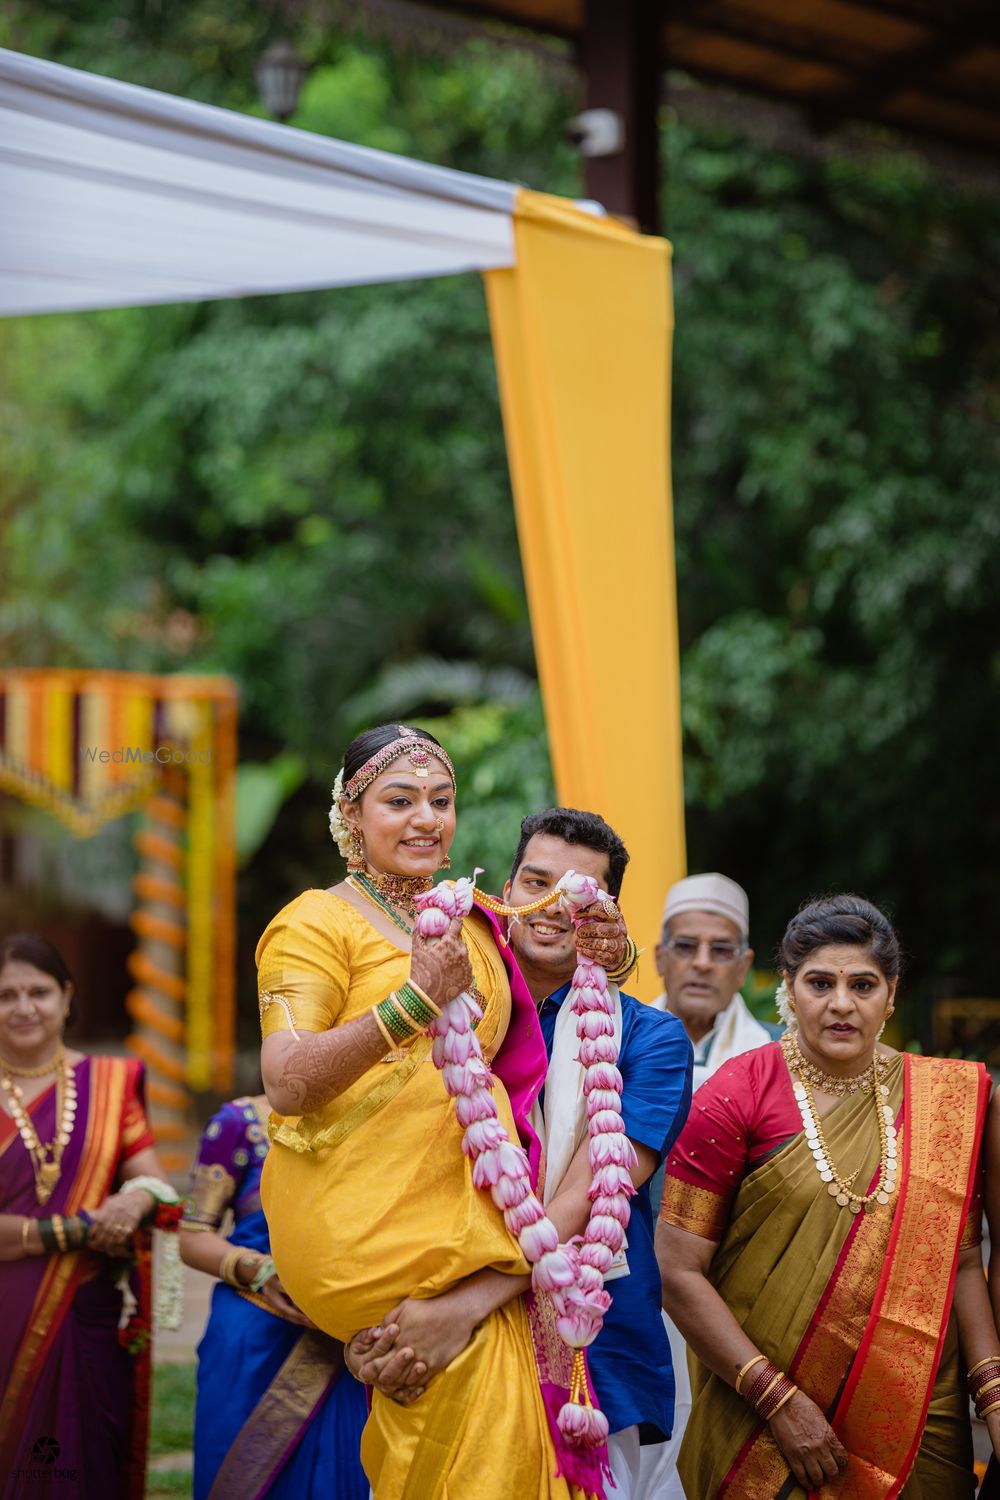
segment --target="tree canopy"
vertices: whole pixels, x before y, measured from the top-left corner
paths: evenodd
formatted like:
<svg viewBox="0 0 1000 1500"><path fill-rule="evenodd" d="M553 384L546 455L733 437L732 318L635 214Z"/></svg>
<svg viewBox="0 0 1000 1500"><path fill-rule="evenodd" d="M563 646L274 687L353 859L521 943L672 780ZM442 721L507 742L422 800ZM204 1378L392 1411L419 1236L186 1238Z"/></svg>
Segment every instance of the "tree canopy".
<svg viewBox="0 0 1000 1500"><path fill-rule="evenodd" d="M686 123L667 112L663 124L666 227L675 246L676 331L673 449L690 868L722 868L749 889L756 945L765 959L803 898L830 888L858 888L896 914L921 994L994 988L988 944L999 893L994 738L1000 689L998 448L1000 208L874 136L864 152L791 156L722 126ZM450 280L216 303L13 320L4 326L0 398L0 638L6 663L230 672L242 684L241 752L252 763L298 756L305 773L242 879L243 947L296 888L335 879L338 859L326 841L325 799L346 740L368 721L412 717L447 736L463 779L457 865L486 864L491 886L502 884L521 815L553 799L514 525L482 289L473 277ZM304 7L296 42L314 65L293 124L560 193L580 190L579 165L562 132L577 103L561 61L484 39L435 57L330 25ZM2 44L237 109L256 110L251 66L277 22L248 0L163 7L84 0L55 15L15 0L0 22ZM609 551L608 616L628 608L628 533ZM643 687L643 663L625 662L613 696L622 709Z"/></svg>

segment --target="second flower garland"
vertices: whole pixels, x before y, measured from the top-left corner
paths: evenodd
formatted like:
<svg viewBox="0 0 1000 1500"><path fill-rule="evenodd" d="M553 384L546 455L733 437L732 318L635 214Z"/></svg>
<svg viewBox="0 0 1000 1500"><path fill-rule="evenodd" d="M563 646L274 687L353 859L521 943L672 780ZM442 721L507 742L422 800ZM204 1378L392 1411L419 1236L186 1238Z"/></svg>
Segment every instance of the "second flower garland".
<svg viewBox="0 0 1000 1500"><path fill-rule="evenodd" d="M492 1096L493 1078L473 1027L483 1015L474 997L464 992L445 1005L427 1030L433 1038L433 1055L463 1131L462 1150L473 1163L473 1184L491 1195L532 1268L532 1287L551 1298L561 1339L576 1353L570 1399L559 1412L559 1427L568 1442L579 1447L598 1447L608 1439L608 1419L590 1401L582 1350L596 1339L611 1301L603 1280L624 1243L634 1189L631 1173L637 1157L625 1133L620 1107L622 1086L614 1024L615 1004L603 966L580 956L566 1003L576 1016L588 1120L591 1212L584 1235L564 1244L531 1186L529 1161L521 1145L511 1141ZM475 896L472 880L447 881L417 898L416 929L425 940L442 936L453 918L468 916ZM570 915L606 897L594 878L567 872L554 888Z"/></svg>

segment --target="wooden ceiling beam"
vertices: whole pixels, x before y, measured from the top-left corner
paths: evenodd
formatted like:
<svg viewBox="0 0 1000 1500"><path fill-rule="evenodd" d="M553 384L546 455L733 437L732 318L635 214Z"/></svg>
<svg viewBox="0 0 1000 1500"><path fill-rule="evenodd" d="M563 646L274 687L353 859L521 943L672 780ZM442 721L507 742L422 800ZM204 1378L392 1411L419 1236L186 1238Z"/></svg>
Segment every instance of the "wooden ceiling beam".
<svg viewBox="0 0 1000 1500"><path fill-rule="evenodd" d="M856 49L848 42L792 24L781 23L726 3L714 3L710 0L676 0L671 9L671 19L713 36L717 35L766 50L776 57L839 70L852 79L860 72L866 78L883 65L883 54L859 61ZM922 85L922 92L964 107L995 107L996 89L972 80L958 88L932 80ZM667 47L667 51L680 67L683 48ZM844 96L855 90L853 83L843 89Z"/></svg>
<svg viewBox="0 0 1000 1500"><path fill-rule="evenodd" d="M846 89L813 101L812 116L820 128L827 128L831 122L848 117L862 118L883 107L890 98L915 89L930 93L935 89L934 75L961 56L984 43L1000 43L1000 11L995 0L977 0L943 25L929 38L908 48L900 49L862 72L859 80Z"/></svg>
<svg viewBox="0 0 1000 1500"><path fill-rule="evenodd" d="M936 140L995 161L1000 151L1000 140L995 141L989 133L998 131L995 116L984 115L982 134L904 120L879 111L872 111L865 117L868 121L886 126L904 138L910 136L932 141ZM676 65L680 71L697 80L718 85L732 91L799 109L808 119L815 107L815 96L810 93L803 94L792 90L780 91L719 68L702 67L686 69L678 58ZM666 97L669 103L669 78Z"/></svg>

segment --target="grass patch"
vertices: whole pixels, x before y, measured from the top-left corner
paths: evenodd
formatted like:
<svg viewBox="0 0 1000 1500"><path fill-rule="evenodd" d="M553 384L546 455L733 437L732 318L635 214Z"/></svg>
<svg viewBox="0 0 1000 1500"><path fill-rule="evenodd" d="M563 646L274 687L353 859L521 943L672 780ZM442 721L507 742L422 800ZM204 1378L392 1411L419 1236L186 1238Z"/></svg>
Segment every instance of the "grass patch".
<svg viewBox="0 0 1000 1500"><path fill-rule="evenodd" d="M150 1457L177 1452L190 1452L193 1446L196 1364L192 1362L188 1364L162 1364L154 1367L149 1451ZM156 1475L156 1483L175 1476ZM163 1493L182 1494L184 1490L170 1489Z"/></svg>
<svg viewBox="0 0 1000 1500"><path fill-rule="evenodd" d="M192 1492L192 1471L171 1471L159 1473L150 1473L147 1480L146 1500L166 1500L166 1497L184 1497L184 1500L191 1500Z"/></svg>

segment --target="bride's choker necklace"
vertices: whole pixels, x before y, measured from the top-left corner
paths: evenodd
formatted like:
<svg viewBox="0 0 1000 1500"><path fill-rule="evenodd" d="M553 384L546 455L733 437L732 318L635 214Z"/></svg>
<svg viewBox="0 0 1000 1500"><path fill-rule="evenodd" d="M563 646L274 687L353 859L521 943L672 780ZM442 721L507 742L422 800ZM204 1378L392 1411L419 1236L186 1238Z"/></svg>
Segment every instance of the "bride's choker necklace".
<svg viewBox="0 0 1000 1500"><path fill-rule="evenodd" d="M416 914L415 898L432 888L433 880L432 876L409 876L392 873L375 873L367 869L350 871L348 878L349 883L353 883L378 906L399 924L395 912L386 908L396 907L413 921Z"/></svg>

